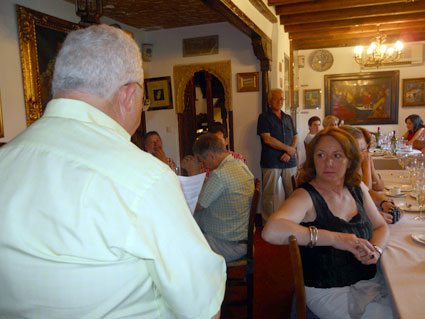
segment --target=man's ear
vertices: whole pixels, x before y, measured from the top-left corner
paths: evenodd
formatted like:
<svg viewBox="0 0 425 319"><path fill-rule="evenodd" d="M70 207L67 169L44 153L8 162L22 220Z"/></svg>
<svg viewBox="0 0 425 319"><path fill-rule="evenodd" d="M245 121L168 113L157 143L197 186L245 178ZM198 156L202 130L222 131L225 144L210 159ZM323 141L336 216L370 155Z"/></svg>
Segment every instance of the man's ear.
<svg viewBox="0 0 425 319"><path fill-rule="evenodd" d="M118 93L118 100L120 108L120 112L123 113L121 114L130 112L132 109L132 104L134 101L132 100L136 98L137 83L129 83L131 84L121 86Z"/></svg>

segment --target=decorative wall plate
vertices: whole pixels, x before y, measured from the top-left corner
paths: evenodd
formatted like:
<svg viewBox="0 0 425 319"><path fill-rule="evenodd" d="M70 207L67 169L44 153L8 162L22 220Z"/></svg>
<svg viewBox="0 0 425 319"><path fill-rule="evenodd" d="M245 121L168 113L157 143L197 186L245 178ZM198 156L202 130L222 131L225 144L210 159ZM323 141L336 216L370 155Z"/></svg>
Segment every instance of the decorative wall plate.
<svg viewBox="0 0 425 319"><path fill-rule="evenodd" d="M331 53L327 50L317 50L313 52L312 52L310 56L309 62L312 69L320 72L328 70L333 64L333 57Z"/></svg>

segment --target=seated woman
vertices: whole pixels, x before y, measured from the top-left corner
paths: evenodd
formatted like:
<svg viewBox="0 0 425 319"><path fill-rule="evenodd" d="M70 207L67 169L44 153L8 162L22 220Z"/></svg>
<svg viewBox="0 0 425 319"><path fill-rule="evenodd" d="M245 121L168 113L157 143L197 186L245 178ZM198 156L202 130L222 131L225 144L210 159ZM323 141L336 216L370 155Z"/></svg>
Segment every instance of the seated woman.
<svg viewBox="0 0 425 319"><path fill-rule="evenodd" d="M329 127L337 127L339 122L339 118L335 116L331 115L329 115L325 117L322 124L323 124L324 129L328 128Z"/></svg>
<svg viewBox="0 0 425 319"><path fill-rule="evenodd" d="M407 141L407 145L413 145L413 143L417 140L421 139L424 134L425 127L422 120L420 116L416 114L413 114L408 116L405 120L406 126L408 130L403 136Z"/></svg>
<svg viewBox="0 0 425 319"><path fill-rule="evenodd" d="M386 246L389 234L388 226L376 208L358 173L361 159L361 154L352 136L339 128L330 128L318 133L311 143L311 147L301 173L300 179L303 183L270 218L262 232L262 238L271 243L283 245L288 244L288 237L293 233L301 246L307 305L312 312L322 318L392 318L392 314L382 277L376 273L376 264Z"/></svg>
<svg viewBox="0 0 425 319"><path fill-rule="evenodd" d="M377 192L384 190L384 185L383 181L376 171L374 167L373 161L368 150L370 145L371 138L369 133L366 129L359 127L354 127L347 125L340 127L350 134L355 139L361 153L362 157L359 172L362 178L362 180L369 190L369 194L377 207L382 210L381 214L388 224L392 224L394 219L393 215L389 214L390 211L396 208L396 205L382 194Z"/></svg>

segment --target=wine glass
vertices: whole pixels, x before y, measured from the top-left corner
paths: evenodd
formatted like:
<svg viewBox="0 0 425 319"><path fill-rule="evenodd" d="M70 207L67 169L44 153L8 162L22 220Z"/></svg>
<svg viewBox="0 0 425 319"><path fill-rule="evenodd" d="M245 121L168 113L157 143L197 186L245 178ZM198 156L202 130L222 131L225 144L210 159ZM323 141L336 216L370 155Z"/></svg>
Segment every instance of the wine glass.
<svg viewBox="0 0 425 319"><path fill-rule="evenodd" d="M403 171L407 165L408 158L407 154L403 153L397 153L397 159L399 164L402 169ZM403 176L401 172L399 177L401 178L401 179L405 177Z"/></svg>
<svg viewBox="0 0 425 319"><path fill-rule="evenodd" d="M419 216L416 216L415 219L416 220L422 221L425 220L425 215L424 217L422 213L425 203L425 181L422 179L418 179L416 190L417 197L417 201L419 206Z"/></svg>

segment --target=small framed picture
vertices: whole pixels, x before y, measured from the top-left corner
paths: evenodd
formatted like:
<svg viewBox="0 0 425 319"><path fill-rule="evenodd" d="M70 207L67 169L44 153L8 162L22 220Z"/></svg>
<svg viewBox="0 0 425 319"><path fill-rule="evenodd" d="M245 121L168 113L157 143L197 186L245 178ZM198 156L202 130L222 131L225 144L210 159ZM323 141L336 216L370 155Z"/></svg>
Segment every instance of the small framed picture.
<svg viewBox="0 0 425 319"><path fill-rule="evenodd" d="M142 57L143 61L150 61L152 60L152 56L153 46L152 44L143 44L142 47Z"/></svg>
<svg viewBox="0 0 425 319"><path fill-rule="evenodd" d="M145 79L145 91L146 97L150 102L150 106L148 110L149 111L165 109L173 109L173 104L171 86L171 76L161 77L157 78Z"/></svg>
<svg viewBox="0 0 425 319"><path fill-rule="evenodd" d="M304 108L307 109L320 109L321 99L321 93L320 95L321 90L319 89L314 89L310 90L304 90Z"/></svg>
<svg viewBox="0 0 425 319"><path fill-rule="evenodd" d="M425 106L425 78L415 78L411 79L403 79L403 92L402 105L403 107L414 106Z"/></svg>
<svg viewBox="0 0 425 319"><path fill-rule="evenodd" d="M237 91L240 92L246 92L259 91L259 72L253 72L249 73L238 73L237 76Z"/></svg>

